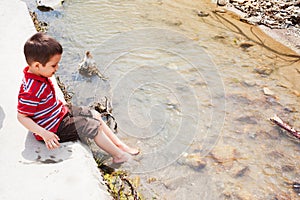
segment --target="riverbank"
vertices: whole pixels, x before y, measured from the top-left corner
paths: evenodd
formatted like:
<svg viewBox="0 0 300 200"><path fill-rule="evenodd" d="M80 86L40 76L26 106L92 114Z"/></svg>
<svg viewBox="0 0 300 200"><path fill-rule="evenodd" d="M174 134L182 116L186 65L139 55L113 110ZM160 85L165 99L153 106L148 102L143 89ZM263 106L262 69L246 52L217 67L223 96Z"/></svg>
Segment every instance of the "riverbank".
<svg viewBox="0 0 300 200"><path fill-rule="evenodd" d="M263 31L277 41L290 48L298 54L300 54L300 19L299 15L300 11L300 2L298 1L284 2L286 1L271 1L267 2L251 1L251 2L244 0L236 1L238 0L234 0L229 3L224 4L226 9L235 13L239 16L241 21L251 24L259 26Z"/></svg>
<svg viewBox="0 0 300 200"><path fill-rule="evenodd" d="M271 28L268 26L262 24L260 25L249 20L244 20L248 15L235 7L231 4L226 4L225 7L229 12L229 14L232 18L232 23L238 23L238 27L245 30L246 35L252 38L253 41L265 48L272 51L279 56L282 56L288 58L285 61L285 67L274 66L276 65L274 62L273 66L268 66L273 68L274 72L272 75L273 78L278 80L280 86L288 88L295 96L300 96L300 85L298 81L300 77L298 72L300 69L299 63L300 57L300 29L299 25L278 29L280 28ZM251 23L255 23L252 26Z"/></svg>
<svg viewBox="0 0 300 200"><path fill-rule="evenodd" d="M96 200L111 199L103 182L102 177L93 158L90 150L79 142L73 143L63 143L60 148L52 151L48 151L43 143L37 142L32 135L16 119L17 96L23 75L22 70L26 65L23 53L23 46L26 40L36 32L26 6L24 2L16 0L0 1L0 25L2 29L0 40L1 47L0 52L0 58L2 62L0 87L3 95L0 100L0 144L1 148L0 155L0 175L1 179L0 186L0 200L7 200L30 199L34 200L73 199L85 199ZM63 99L61 92L57 90L59 98Z"/></svg>

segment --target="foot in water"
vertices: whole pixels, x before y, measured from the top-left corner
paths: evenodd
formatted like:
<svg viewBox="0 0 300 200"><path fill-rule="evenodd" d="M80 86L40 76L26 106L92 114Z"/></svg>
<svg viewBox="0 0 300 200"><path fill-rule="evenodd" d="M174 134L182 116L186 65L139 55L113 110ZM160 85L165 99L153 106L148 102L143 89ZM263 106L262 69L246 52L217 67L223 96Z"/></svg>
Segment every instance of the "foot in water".
<svg viewBox="0 0 300 200"><path fill-rule="evenodd" d="M131 155L125 152L119 157L113 157L113 163L117 163L115 164L119 163L123 163L127 161L131 158Z"/></svg>
<svg viewBox="0 0 300 200"><path fill-rule="evenodd" d="M120 145L119 148L123 151L128 153L132 155L138 155L140 152L140 150L135 148L130 147L126 145Z"/></svg>

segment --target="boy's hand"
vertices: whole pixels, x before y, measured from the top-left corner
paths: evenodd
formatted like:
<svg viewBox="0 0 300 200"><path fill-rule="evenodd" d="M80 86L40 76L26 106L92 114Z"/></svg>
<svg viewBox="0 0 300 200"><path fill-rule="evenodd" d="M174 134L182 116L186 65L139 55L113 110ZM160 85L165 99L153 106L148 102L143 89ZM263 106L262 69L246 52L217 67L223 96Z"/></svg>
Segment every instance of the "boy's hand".
<svg viewBox="0 0 300 200"><path fill-rule="evenodd" d="M60 145L59 141L59 137L55 134L49 131L45 130L46 131L42 134L41 135L45 143L47 148L51 150L54 149L58 148Z"/></svg>
<svg viewBox="0 0 300 200"><path fill-rule="evenodd" d="M36 133L43 138L47 148L50 149L54 149L59 147L60 145L58 141L59 139L59 137L55 134L49 131L48 131L37 124L29 117L25 115L18 112L17 117L21 124L22 124L29 130L34 133Z"/></svg>

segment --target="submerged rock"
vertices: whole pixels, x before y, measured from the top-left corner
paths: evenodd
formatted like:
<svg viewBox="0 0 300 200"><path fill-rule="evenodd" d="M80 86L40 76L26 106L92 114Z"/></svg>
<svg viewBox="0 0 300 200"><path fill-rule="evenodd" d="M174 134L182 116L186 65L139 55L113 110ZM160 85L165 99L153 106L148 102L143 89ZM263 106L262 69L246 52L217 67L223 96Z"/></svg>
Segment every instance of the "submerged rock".
<svg viewBox="0 0 300 200"><path fill-rule="evenodd" d="M235 156L236 152L236 148L233 147L228 145L223 145L225 146L217 146L212 150L211 154L213 159L223 166L227 168L231 168L233 164L234 160L236 160Z"/></svg>
<svg viewBox="0 0 300 200"><path fill-rule="evenodd" d="M281 166L281 170L287 172L291 172L295 170L295 166L294 166L290 164L283 164L285 165Z"/></svg>
<svg viewBox="0 0 300 200"><path fill-rule="evenodd" d="M273 96L276 94L268 88L266 87L264 87L263 90L264 94L268 96Z"/></svg>
<svg viewBox="0 0 300 200"><path fill-rule="evenodd" d="M196 171L198 171L204 168L206 165L207 164L205 159L200 156L202 155L198 154L187 154L187 153L183 155L182 158L179 159L178 162L179 163L183 165L187 165L188 166Z"/></svg>
<svg viewBox="0 0 300 200"><path fill-rule="evenodd" d="M246 173L250 171L249 167L247 166L243 167L242 167L236 170L234 174L235 179L236 178L243 177Z"/></svg>
<svg viewBox="0 0 300 200"><path fill-rule="evenodd" d="M268 76L272 74L274 70L271 68L267 66L259 66L255 68L254 71L259 74L263 75L267 75Z"/></svg>
<svg viewBox="0 0 300 200"><path fill-rule="evenodd" d="M237 121L246 123L251 124L257 124L257 122L255 118L256 117L250 116L243 116L241 117L240 117L236 119Z"/></svg>

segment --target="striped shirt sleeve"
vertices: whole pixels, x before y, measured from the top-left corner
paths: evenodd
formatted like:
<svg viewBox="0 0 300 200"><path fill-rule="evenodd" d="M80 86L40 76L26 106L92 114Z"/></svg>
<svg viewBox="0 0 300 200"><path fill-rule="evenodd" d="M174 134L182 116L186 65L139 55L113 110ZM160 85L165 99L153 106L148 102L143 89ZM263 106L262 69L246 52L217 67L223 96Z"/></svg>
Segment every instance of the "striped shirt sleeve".
<svg viewBox="0 0 300 200"><path fill-rule="evenodd" d="M20 94L19 93L18 101L18 105L17 109L19 113L23 114L30 117L33 117L36 112L38 106L40 101L35 95L31 94L31 92L24 92Z"/></svg>

